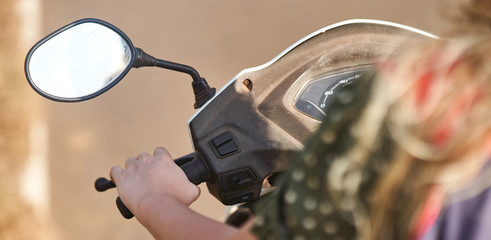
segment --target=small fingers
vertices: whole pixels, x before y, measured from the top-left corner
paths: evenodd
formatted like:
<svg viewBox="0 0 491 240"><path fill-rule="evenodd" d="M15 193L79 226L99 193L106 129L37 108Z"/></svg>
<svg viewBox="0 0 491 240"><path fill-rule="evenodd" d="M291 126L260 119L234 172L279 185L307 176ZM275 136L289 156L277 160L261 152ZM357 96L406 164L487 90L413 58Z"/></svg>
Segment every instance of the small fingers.
<svg viewBox="0 0 491 240"><path fill-rule="evenodd" d="M144 153L140 153L137 158L139 160L140 160L146 157L150 157L151 155L145 152Z"/></svg>
<svg viewBox="0 0 491 240"><path fill-rule="evenodd" d="M131 166L135 164L136 164L137 159L133 157L129 158L128 158L125 163L125 168L127 169Z"/></svg>
<svg viewBox="0 0 491 240"><path fill-rule="evenodd" d="M119 180L124 170L121 167L117 166L113 166L111 169L109 174L112 181L117 185L117 183Z"/></svg>
<svg viewBox="0 0 491 240"><path fill-rule="evenodd" d="M169 153L165 148L161 147L156 147L154 151L154 156L159 157L159 159L161 159L165 161L174 163L174 161L170 154Z"/></svg>
<svg viewBox="0 0 491 240"><path fill-rule="evenodd" d="M155 155L167 155L171 156L170 155L166 149L162 147L157 147L156 149L155 147L154 154Z"/></svg>

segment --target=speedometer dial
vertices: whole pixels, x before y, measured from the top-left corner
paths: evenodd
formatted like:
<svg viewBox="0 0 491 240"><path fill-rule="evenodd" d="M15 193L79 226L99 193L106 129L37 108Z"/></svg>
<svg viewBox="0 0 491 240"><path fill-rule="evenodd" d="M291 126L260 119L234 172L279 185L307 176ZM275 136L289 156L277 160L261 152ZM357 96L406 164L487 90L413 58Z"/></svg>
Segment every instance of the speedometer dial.
<svg viewBox="0 0 491 240"><path fill-rule="evenodd" d="M372 69L365 67L362 69L352 70L348 72L340 73L332 75L325 75L315 78L307 83L300 91L294 101L294 105L297 110L315 119L320 120L326 115L326 111L336 96L342 88L360 79Z"/></svg>

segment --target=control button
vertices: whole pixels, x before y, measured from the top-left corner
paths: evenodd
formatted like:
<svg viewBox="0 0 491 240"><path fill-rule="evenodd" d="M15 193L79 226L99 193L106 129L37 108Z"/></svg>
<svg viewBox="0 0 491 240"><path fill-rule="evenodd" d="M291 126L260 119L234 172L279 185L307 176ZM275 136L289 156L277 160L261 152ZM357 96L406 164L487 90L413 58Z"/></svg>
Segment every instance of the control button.
<svg viewBox="0 0 491 240"><path fill-rule="evenodd" d="M220 156L224 156L238 151L238 149L233 140L231 139L228 141L216 148Z"/></svg>
<svg viewBox="0 0 491 240"><path fill-rule="evenodd" d="M226 132L211 140L211 142L217 154L218 152L218 157L222 157L238 152L239 150L233 139L231 134L228 132Z"/></svg>
<svg viewBox="0 0 491 240"><path fill-rule="evenodd" d="M234 196L231 197L227 199L227 204L235 204L239 203L253 200L254 194L253 196L253 192L249 192L247 193Z"/></svg>
<svg viewBox="0 0 491 240"><path fill-rule="evenodd" d="M240 181L240 178L236 176L233 176L230 180L231 185L239 185Z"/></svg>
<svg viewBox="0 0 491 240"><path fill-rule="evenodd" d="M235 171L237 172L228 173L222 176L222 181L224 184L225 188L235 187L247 184L253 182L256 178L256 177L250 169L243 169L245 170Z"/></svg>
<svg viewBox="0 0 491 240"><path fill-rule="evenodd" d="M231 140L232 138L231 134L228 132L227 132L220 135L212 140L214 146L217 147L224 144L225 143Z"/></svg>
<svg viewBox="0 0 491 240"><path fill-rule="evenodd" d="M248 201L253 199L253 192L249 192L251 193L247 193L242 195L236 198L239 199L241 200L239 201Z"/></svg>

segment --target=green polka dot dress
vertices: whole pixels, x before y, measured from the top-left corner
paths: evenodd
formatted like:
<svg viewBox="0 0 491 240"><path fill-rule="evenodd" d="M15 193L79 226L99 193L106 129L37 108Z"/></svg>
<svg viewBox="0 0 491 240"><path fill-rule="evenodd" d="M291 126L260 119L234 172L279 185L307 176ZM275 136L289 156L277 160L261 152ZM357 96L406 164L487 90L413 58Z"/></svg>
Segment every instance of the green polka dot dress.
<svg viewBox="0 0 491 240"><path fill-rule="evenodd" d="M375 151L369 153L369 158L375 160L364 163L357 160L356 143L356 131L353 126L356 121L360 116L369 98L369 91L374 74L369 74L368 78L362 79L344 88L337 96L319 129L306 145L304 151L300 153L282 177L277 189L259 201L255 209L255 223L253 231L259 239L291 239L295 240L316 239L328 239L345 240L357 238L356 231L366 222L367 202L368 195L379 175L381 167L387 158L381 152L387 154L391 151ZM389 143L378 145L385 149L390 149Z"/></svg>

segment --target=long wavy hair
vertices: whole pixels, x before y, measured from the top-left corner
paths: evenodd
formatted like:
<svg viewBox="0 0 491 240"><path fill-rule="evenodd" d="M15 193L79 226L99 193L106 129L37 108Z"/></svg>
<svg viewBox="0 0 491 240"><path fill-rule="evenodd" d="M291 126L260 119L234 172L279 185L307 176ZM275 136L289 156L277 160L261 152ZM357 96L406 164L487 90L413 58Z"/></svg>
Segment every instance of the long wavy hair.
<svg viewBox="0 0 491 240"><path fill-rule="evenodd" d="M370 223L364 229L364 239L405 239L412 232L426 202L431 200L431 196L441 196L441 202L448 194L468 187L469 182L477 175L487 161L491 151L491 0L472 0L461 3L457 10L447 12L453 27L451 32L440 39L426 40L407 47L394 54L380 64L380 73L375 85L370 103L358 123L361 126L380 126L378 127L363 128L359 145L370 146L376 138L381 138L381 129L387 129L386 137L396 144L390 164L373 191L370 202Z"/></svg>

